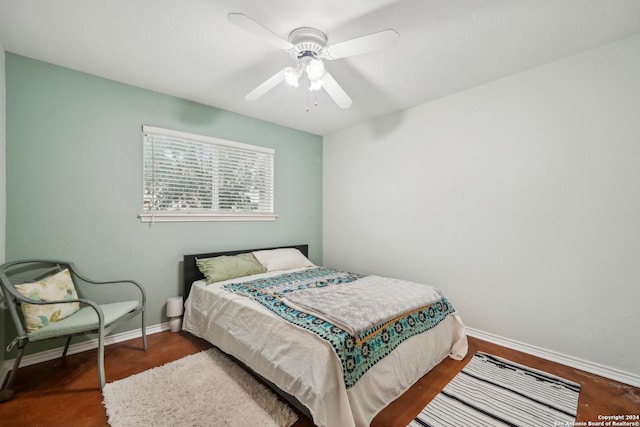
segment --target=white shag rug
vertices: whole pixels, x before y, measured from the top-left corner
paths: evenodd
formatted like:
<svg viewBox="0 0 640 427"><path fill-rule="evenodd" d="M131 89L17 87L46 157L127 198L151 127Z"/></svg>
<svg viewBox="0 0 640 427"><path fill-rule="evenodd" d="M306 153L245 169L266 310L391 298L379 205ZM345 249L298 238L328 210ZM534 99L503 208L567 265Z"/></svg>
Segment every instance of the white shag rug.
<svg viewBox="0 0 640 427"><path fill-rule="evenodd" d="M169 427L190 426L259 426L288 427L297 420L297 415L290 407L278 399L277 395L217 349L210 349L105 385L103 389L103 400L109 423L113 427L165 426Z"/></svg>

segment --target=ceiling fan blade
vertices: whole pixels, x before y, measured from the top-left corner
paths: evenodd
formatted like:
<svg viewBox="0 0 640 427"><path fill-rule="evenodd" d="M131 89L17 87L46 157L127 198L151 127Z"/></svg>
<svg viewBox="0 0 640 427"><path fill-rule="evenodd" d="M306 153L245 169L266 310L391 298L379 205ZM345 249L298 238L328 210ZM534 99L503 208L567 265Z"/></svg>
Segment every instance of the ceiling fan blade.
<svg viewBox="0 0 640 427"><path fill-rule="evenodd" d="M254 20L241 13L229 13L227 16L228 20L239 27L266 39L273 44L284 50L289 50L294 46L288 41L284 39Z"/></svg>
<svg viewBox="0 0 640 427"><path fill-rule="evenodd" d="M358 55L369 52L386 48L394 45L399 41L400 36L395 30L390 29L349 40L325 47L323 50L323 56L327 59L331 60Z"/></svg>
<svg viewBox="0 0 640 427"><path fill-rule="evenodd" d="M352 100L343 89L331 75L330 73L326 72L322 78L324 82L323 87L328 94L336 103L340 108L344 109L349 108L352 104Z"/></svg>
<svg viewBox="0 0 640 427"><path fill-rule="evenodd" d="M286 69L283 69L268 79L253 90L245 96L246 100L252 101L256 100L265 94L276 86L280 83L285 79L284 70Z"/></svg>

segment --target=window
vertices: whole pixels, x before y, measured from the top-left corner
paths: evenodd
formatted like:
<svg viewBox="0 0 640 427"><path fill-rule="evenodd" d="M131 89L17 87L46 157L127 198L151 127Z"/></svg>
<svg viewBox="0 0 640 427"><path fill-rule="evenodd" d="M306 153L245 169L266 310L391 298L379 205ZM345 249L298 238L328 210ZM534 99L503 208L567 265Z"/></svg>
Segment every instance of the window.
<svg viewBox="0 0 640 427"><path fill-rule="evenodd" d="M174 221L263 220L272 220L276 218L274 208L274 164L275 150L268 148L239 143L210 137L152 127L144 125L143 130L143 211L139 216L142 222Z"/></svg>

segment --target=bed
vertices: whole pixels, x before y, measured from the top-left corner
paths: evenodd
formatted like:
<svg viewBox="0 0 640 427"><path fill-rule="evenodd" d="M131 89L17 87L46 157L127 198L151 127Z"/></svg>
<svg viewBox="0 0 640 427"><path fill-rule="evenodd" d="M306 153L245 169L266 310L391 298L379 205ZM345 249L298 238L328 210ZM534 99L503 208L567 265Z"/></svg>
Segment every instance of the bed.
<svg viewBox="0 0 640 427"><path fill-rule="evenodd" d="M441 295L429 305L393 316L381 326L372 327L365 321L355 330L349 330L348 325L340 323L339 314L327 318L322 310L312 311L308 301L326 301L328 306L346 304L352 312L354 304L346 303L352 295L341 295L332 301L328 296L339 289L354 292L371 281L382 287L402 289L405 283L397 280L337 271L314 265L308 261L308 245L293 245L284 247L252 249L184 255L185 312L183 330L205 339L252 370L292 404L311 417L317 426L363 427L369 425L374 416L447 356L460 361L467 354L467 342L463 323L451 304ZM210 260L217 261L253 254L268 271L208 283L197 264Z"/></svg>

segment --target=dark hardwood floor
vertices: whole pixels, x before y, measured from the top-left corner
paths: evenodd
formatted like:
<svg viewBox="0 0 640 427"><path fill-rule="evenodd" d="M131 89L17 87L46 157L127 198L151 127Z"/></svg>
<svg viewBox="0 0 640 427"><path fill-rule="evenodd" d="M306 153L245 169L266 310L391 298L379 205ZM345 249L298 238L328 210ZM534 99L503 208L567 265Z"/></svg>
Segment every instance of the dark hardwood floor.
<svg viewBox="0 0 640 427"><path fill-rule="evenodd" d="M96 360L97 350L93 350L19 369L14 388L16 395L14 399L0 404L0 426L57 426L72 427L107 426L107 420L98 384ZM406 426L423 407L457 374L475 351L484 351L580 383L582 387L580 395L577 421L598 421L598 415L627 415L640 414L640 389L473 338L469 338L469 356L462 362L446 359L379 414L372 423L372 427L393 426ZM141 350L141 339L136 339L108 346L105 350L105 366L107 382L115 381L211 347L208 343L187 333L162 332L148 336L149 346L147 353ZM309 427L314 425L308 418L300 418L294 427Z"/></svg>

